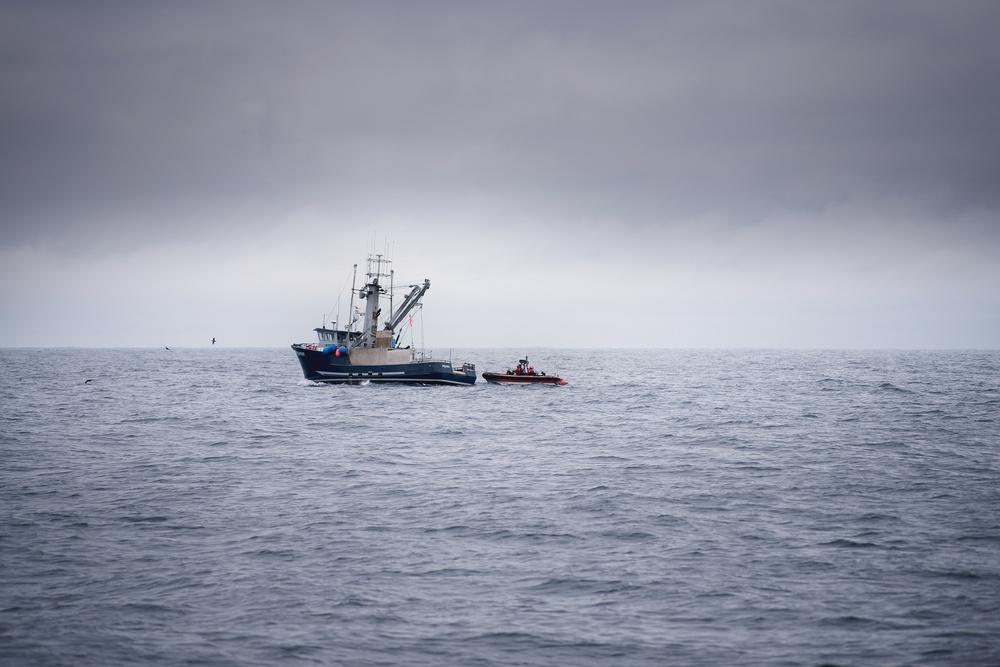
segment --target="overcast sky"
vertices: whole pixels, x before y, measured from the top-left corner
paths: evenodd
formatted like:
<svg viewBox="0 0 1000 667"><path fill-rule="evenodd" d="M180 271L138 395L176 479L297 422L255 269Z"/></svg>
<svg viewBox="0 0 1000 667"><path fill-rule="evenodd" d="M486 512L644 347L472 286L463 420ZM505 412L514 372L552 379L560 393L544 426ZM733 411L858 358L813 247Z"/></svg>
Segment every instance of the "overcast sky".
<svg viewBox="0 0 1000 667"><path fill-rule="evenodd" d="M206 346L281 346L313 339L312 328L333 317L350 270L372 246L391 249L400 281L432 280L423 311L427 347L583 347L1000 348L1000 3L994 2L371 2L31 2L0 3L0 346Z"/></svg>

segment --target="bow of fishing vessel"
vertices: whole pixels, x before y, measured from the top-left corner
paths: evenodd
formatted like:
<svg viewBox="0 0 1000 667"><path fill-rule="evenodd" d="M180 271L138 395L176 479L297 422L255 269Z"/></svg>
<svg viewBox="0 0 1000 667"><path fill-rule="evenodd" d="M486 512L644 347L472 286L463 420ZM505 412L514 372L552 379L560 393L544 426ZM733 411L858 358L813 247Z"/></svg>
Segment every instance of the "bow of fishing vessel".
<svg viewBox="0 0 1000 667"><path fill-rule="evenodd" d="M518 366L503 373L483 372L483 378L488 382L494 384L542 384L565 385L569 383L558 376L545 374L541 371L536 371L529 363L527 357L519 360Z"/></svg>
<svg viewBox="0 0 1000 667"><path fill-rule="evenodd" d="M391 262L378 253L367 258L367 283L358 290L352 282L349 324L340 328L335 321L331 327L316 327L317 342L292 344L306 379L314 382L332 384L389 383L470 385L476 382L475 364L465 363L456 369L450 361L436 360L413 346L399 347L405 327L414 324L410 314L431 286L427 278L422 284L410 285L410 291L394 311ZM359 331L353 328L361 313L354 306L355 295L365 302L363 328ZM382 312L380 299L388 295L388 316L382 319L383 329L378 329ZM357 264L353 271L356 279Z"/></svg>

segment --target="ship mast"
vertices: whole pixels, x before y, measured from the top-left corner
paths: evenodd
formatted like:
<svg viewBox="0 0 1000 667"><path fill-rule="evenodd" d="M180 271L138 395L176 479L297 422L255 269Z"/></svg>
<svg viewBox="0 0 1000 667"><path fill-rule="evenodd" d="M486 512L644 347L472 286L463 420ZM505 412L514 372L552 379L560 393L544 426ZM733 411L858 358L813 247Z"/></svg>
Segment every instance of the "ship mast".
<svg viewBox="0 0 1000 667"><path fill-rule="evenodd" d="M351 293L351 297L349 309L348 320L349 323L347 328L348 332L348 345L351 341L351 331L352 333L355 320L354 315L354 301L356 282L357 266L356 262L353 266L353 271Z"/></svg>
<svg viewBox="0 0 1000 667"><path fill-rule="evenodd" d="M391 278L390 274L385 272L391 264L391 260L386 260L382 254L369 255L367 259L366 284L359 292L359 296L366 301L364 325L361 338L358 346L368 348L377 346L378 336L378 320L381 315L381 309L379 305L380 296L387 292L380 284L380 278Z"/></svg>
<svg viewBox="0 0 1000 667"><path fill-rule="evenodd" d="M420 304L420 300L430 286L430 281L426 278L422 284L410 285L411 290L405 297L399 307L393 310L393 290L392 281L395 271L389 268L392 262L380 254L370 254L367 259L366 284L355 291L352 283L352 312L354 292L366 302L363 327L358 338L350 337L349 346L364 348L392 348L394 344L394 332L411 310ZM387 294L390 299L389 310L386 317L382 317L382 309L380 305L380 297ZM382 277L390 280L388 290L383 285ZM380 319L384 323L380 332L378 327Z"/></svg>

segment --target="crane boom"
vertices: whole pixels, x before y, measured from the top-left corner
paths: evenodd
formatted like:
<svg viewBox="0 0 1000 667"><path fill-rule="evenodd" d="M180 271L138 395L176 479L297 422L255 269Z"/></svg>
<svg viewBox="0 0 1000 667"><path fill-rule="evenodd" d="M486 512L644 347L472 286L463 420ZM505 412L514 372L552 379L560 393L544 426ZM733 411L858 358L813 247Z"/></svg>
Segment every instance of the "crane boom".
<svg viewBox="0 0 1000 667"><path fill-rule="evenodd" d="M429 279L425 279L422 285L414 285L413 288L396 311L389 319L386 323L384 329L390 331L394 330L430 287L430 283Z"/></svg>

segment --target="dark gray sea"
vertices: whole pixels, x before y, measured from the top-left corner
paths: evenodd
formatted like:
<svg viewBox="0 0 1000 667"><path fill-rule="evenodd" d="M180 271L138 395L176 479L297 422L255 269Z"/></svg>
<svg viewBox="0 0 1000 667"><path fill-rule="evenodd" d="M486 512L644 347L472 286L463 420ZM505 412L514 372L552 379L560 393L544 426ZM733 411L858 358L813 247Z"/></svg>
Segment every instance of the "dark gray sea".
<svg viewBox="0 0 1000 667"><path fill-rule="evenodd" d="M294 353L287 349L0 349L0 665L1000 665L1000 352L527 350L535 367L567 378L565 387L475 387L317 386L304 381ZM453 361L474 361L480 371L505 368L526 350L454 350Z"/></svg>

